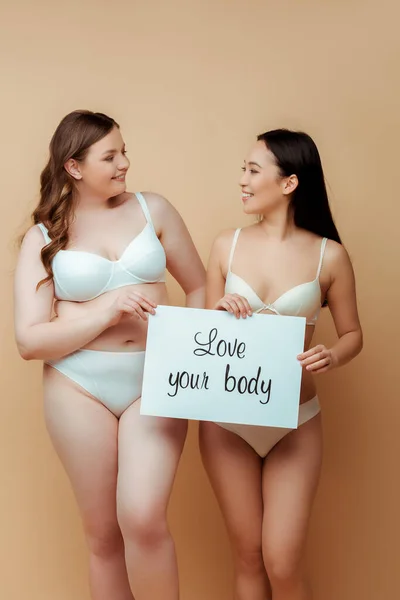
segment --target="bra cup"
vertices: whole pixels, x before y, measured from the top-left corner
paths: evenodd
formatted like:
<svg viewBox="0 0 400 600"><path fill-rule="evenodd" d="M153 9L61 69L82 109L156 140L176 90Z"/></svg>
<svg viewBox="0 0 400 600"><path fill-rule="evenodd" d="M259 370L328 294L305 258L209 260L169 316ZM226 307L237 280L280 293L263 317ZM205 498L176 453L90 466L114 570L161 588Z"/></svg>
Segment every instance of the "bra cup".
<svg viewBox="0 0 400 600"><path fill-rule="evenodd" d="M118 261L111 261L93 253L75 250L64 250L57 253L53 260L53 269L56 299L61 300L67 300L81 302L93 299L105 292L125 286L146 283L165 282L166 258L164 248L149 223L145 228L128 246Z"/></svg>
<svg viewBox="0 0 400 600"><path fill-rule="evenodd" d="M59 253L53 259L53 267L55 290L56 298L62 300L85 301L97 296L106 288L113 276L114 268L113 263L105 263L100 257L79 253L79 260L75 256L71 261L71 254Z"/></svg>
<svg viewBox="0 0 400 600"><path fill-rule="evenodd" d="M143 281L158 281L163 277L166 267L166 259L164 250L160 243L160 247L155 247L150 250L147 248L146 252L141 254L136 251L129 256L129 254L121 259L119 266L123 271L131 276L131 277L140 279Z"/></svg>
<svg viewBox="0 0 400 600"><path fill-rule="evenodd" d="M267 310L269 306L278 314L284 316L296 316L305 317L307 322L314 321L319 312L321 291L318 279L298 285L285 292L276 300L271 305L266 305L258 296L247 282L233 272L229 272L226 279L225 292L234 294L235 293L246 297L253 311L260 311L264 308Z"/></svg>
<svg viewBox="0 0 400 600"><path fill-rule="evenodd" d="M317 281L306 283L301 285L288 291L275 302L274 305L279 314L287 316L299 316L304 317L308 320L312 320L320 308L320 296L321 294L319 284Z"/></svg>
<svg viewBox="0 0 400 600"><path fill-rule="evenodd" d="M240 277L235 274L231 272L227 276L225 288L225 293L237 294L242 296L246 298L251 306L252 310L256 311L261 309L265 305L262 301L247 282Z"/></svg>

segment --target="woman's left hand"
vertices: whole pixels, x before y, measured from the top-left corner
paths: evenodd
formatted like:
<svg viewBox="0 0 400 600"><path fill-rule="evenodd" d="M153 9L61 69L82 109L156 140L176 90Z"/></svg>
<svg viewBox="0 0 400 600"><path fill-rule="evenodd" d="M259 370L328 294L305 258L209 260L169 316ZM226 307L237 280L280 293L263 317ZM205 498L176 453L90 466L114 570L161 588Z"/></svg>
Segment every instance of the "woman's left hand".
<svg viewBox="0 0 400 600"><path fill-rule="evenodd" d="M320 374L332 369L336 366L336 361L332 350L328 349L323 345L318 345L298 355L297 358L300 362L300 365L308 371L314 374Z"/></svg>

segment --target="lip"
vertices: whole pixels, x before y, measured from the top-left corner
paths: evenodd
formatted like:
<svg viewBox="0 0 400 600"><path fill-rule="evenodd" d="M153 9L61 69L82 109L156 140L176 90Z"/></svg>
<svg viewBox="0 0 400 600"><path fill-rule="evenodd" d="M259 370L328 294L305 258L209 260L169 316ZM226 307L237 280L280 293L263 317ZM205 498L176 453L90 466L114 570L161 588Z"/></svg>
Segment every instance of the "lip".
<svg viewBox="0 0 400 600"><path fill-rule="evenodd" d="M114 180L118 182L125 182L125 179L126 175L124 174L111 178Z"/></svg>
<svg viewBox="0 0 400 600"><path fill-rule="evenodd" d="M242 192L242 201L245 202L252 198L255 195L250 193L244 192Z"/></svg>

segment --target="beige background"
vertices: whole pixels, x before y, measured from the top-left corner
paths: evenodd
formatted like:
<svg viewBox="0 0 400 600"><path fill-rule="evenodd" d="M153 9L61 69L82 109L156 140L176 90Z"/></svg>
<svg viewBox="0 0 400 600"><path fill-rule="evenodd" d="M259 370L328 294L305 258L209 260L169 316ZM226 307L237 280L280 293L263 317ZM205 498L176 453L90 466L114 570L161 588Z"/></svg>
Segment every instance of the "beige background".
<svg viewBox="0 0 400 600"><path fill-rule="evenodd" d="M397 0L312 0L253 0L84 1L3 0L0 10L1 94L1 207L0 233L2 264L1 324L0 517L0 598L6 600L87 600L86 553L77 512L68 483L49 442L42 419L40 363L23 363L15 349L12 324L12 272L15 261L14 239L36 199L39 173L45 162L50 135L63 115L78 107L108 112L120 122L132 163L129 179L130 189L150 189L165 194L181 211L205 262L214 235L222 228L244 225L237 185L243 156L257 133L279 126L302 128L314 137L321 151L338 227L353 260L358 283L359 307L365 334L365 351L352 365L319 379L326 443L324 471L312 521L308 555L317 600L393 600L399 594L399 505L400 410L398 353L400 290L398 273L399 253L398 147L399 129L399 48ZM170 513L178 550L183 600L229 600L232 572L226 533L199 460L194 423L180 468ZM317 329L317 339L329 345L335 337L329 314L324 310ZM178 303L182 297L172 282L172 299Z"/></svg>

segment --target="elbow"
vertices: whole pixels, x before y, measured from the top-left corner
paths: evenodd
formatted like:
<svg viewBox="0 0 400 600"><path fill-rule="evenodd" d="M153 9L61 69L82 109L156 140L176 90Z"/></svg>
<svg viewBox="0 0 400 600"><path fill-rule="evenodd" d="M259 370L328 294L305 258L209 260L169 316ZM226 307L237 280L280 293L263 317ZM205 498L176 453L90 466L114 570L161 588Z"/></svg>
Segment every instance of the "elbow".
<svg viewBox="0 0 400 600"><path fill-rule="evenodd" d="M22 359L27 361L34 360L39 358L36 354L35 349L30 346L26 341L22 340L17 340L17 347L20 355Z"/></svg>
<svg viewBox="0 0 400 600"><path fill-rule="evenodd" d="M32 353L27 350L28 349L22 348L24 349L19 349L19 353L22 359L26 361L32 360L35 358Z"/></svg>
<svg viewBox="0 0 400 600"><path fill-rule="evenodd" d="M21 347L19 346L18 348L21 358L26 361L34 360L36 358L31 350L25 347Z"/></svg>
<svg viewBox="0 0 400 600"><path fill-rule="evenodd" d="M361 329L360 328L359 337L359 343L358 352L359 354L362 350L364 345L363 333Z"/></svg>
<svg viewBox="0 0 400 600"><path fill-rule="evenodd" d="M27 361L34 360L43 360L46 355L46 349L39 332L35 331L35 326L28 326L22 327L17 325L15 329L15 340L18 351L22 359Z"/></svg>
<svg viewBox="0 0 400 600"><path fill-rule="evenodd" d="M361 329L359 329L353 332L354 337L352 357L354 358L360 354L363 348L363 334Z"/></svg>

